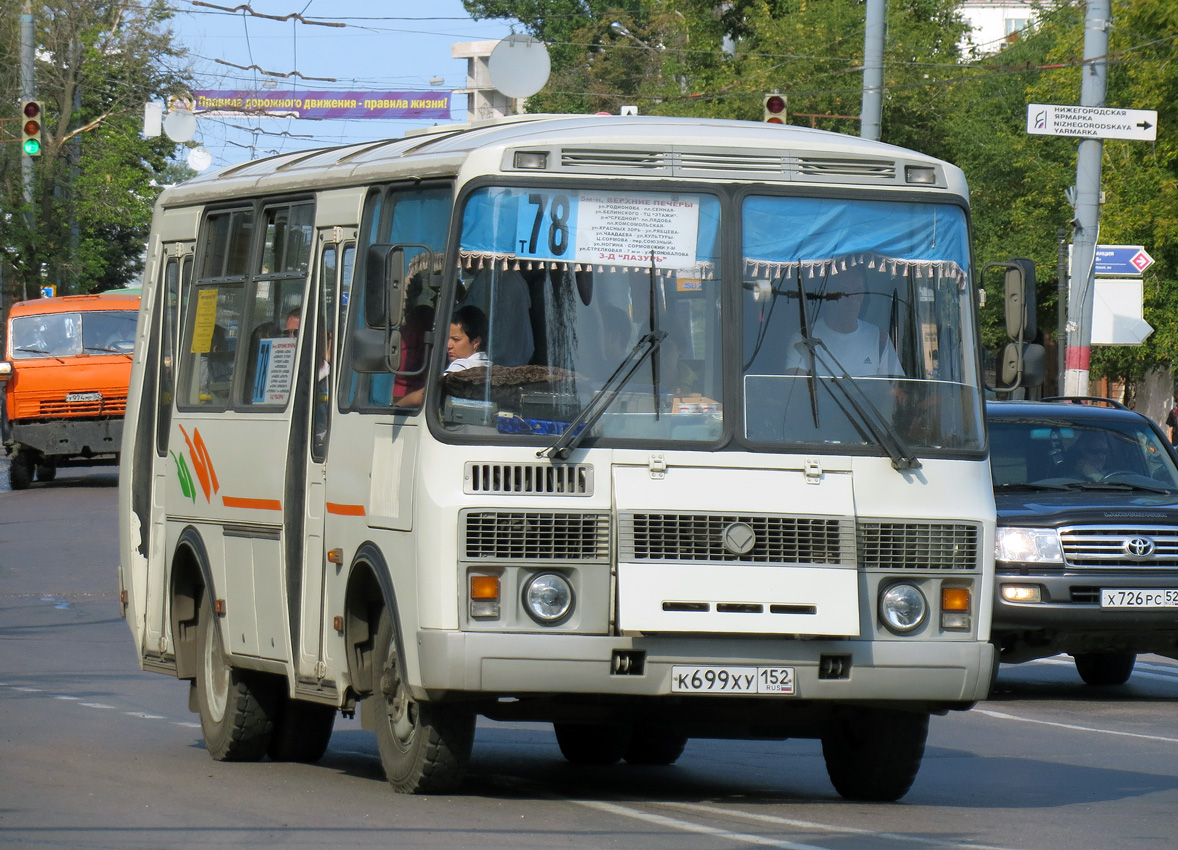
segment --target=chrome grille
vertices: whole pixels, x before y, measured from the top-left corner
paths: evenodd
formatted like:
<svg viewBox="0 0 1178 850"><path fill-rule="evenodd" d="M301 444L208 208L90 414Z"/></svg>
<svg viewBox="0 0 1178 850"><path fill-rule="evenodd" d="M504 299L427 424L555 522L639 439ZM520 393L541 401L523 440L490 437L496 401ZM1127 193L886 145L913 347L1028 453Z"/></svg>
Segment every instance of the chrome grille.
<svg viewBox="0 0 1178 850"><path fill-rule="evenodd" d="M840 179L851 177L860 179L871 178L891 181L896 179L897 171L894 160L808 157L799 157L797 161L798 172L801 176Z"/></svg>
<svg viewBox="0 0 1178 850"><path fill-rule="evenodd" d="M619 559L625 561L682 561L748 563L833 564L853 563L853 539L849 533L844 534L844 523L838 518L808 517L654 513L625 514L620 517ZM734 523L744 523L753 530L755 541L750 550L740 555L724 547L724 530Z"/></svg>
<svg viewBox="0 0 1178 850"><path fill-rule="evenodd" d="M488 463L468 462L465 467L464 482L464 494L569 495L588 496L593 494L593 466L588 464L556 465L545 463L528 464L512 463Z"/></svg>
<svg viewBox="0 0 1178 850"><path fill-rule="evenodd" d="M859 525L859 562L864 568L891 570L976 570L979 566L978 550L980 527L968 524L862 521Z"/></svg>
<svg viewBox="0 0 1178 850"><path fill-rule="evenodd" d="M1178 569L1178 526L1144 526L1108 525L1104 526L1077 526L1061 528L1059 534L1065 561L1070 566L1100 568L1115 566L1142 569ZM1151 552L1142 555L1140 546L1133 546L1131 541L1140 540L1149 541Z"/></svg>
<svg viewBox="0 0 1178 850"><path fill-rule="evenodd" d="M111 394L97 400L87 401L68 401L59 394L54 397L41 396L32 398L18 396L16 417L72 417L125 416L126 396L124 392L117 395Z"/></svg>
<svg viewBox="0 0 1178 850"><path fill-rule="evenodd" d="M463 526L465 533L460 547L466 560L514 560L575 562L601 562L609 558L610 524L608 515L572 512L501 511L467 510Z"/></svg>

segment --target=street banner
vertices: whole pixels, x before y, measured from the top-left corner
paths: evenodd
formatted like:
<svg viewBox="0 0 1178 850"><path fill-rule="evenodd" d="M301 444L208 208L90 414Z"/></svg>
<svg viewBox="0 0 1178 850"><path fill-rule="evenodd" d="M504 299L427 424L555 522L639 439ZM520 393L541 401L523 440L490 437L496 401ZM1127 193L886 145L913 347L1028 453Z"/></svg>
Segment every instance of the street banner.
<svg viewBox="0 0 1178 850"><path fill-rule="evenodd" d="M434 119L449 120L451 116L451 91L407 91L385 92L355 91L280 91L260 90L194 90L194 112L199 115L243 115L313 119Z"/></svg>

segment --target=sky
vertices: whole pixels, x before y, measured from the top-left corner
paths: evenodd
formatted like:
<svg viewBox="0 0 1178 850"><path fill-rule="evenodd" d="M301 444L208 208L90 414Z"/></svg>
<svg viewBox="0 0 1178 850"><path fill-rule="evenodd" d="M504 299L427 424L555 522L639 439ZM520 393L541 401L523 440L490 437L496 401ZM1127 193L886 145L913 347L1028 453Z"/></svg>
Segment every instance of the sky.
<svg viewBox="0 0 1178 850"><path fill-rule="evenodd" d="M198 89L225 90L261 90L269 82L275 90L356 91L450 91L466 87L467 60L450 58L452 43L500 39L512 33L510 20L473 21L458 0L249 0L206 0L211 5L239 11L227 12L188 0L172 0L177 12L171 23L177 42L187 50ZM409 129L440 123L434 120L388 119L317 120L242 116L198 117L194 140L210 153L212 169L284 152L401 136ZM465 121L465 94L452 98L452 121ZM249 10L262 15L340 24L345 26L324 26L292 19L280 21L249 14Z"/></svg>

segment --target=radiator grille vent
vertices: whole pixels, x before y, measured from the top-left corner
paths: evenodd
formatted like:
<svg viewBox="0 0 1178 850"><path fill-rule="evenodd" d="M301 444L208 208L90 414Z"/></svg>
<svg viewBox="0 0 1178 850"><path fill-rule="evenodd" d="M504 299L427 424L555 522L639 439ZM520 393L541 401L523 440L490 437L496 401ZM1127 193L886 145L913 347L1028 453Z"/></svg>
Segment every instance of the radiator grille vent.
<svg viewBox="0 0 1178 850"><path fill-rule="evenodd" d="M747 153L735 154L681 152L678 157L679 169L684 172L695 171L716 171L784 175L786 171L785 158L780 155Z"/></svg>
<svg viewBox="0 0 1178 850"><path fill-rule="evenodd" d="M464 489L465 494L572 495L590 497L593 493L593 466L588 464L566 465L505 463L501 464L469 462L465 466Z"/></svg>
<svg viewBox="0 0 1178 850"><path fill-rule="evenodd" d="M1140 526L1110 525L1106 526L1082 526L1062 528L1059 533L1066 563L1073 567L1089 567L1096 568L1119 567L1143 570L1172 570L1178 568L1178 526Z"/></svg>
<svg viewBox="0 0 1178 850"><path fill-rule="evenodd" d="M607 514L516 511L492 511L470 510L465 515L465 539L463 543L464 558L468 560L519 560L597 562L608 560L610 544L610 522Z"/></svg>
<svg viewBox="0 0 1178 850"><path fill-rule="evenodd" d="M926 523L861 522L859 528L859 562L864 568L893 570L976 570L979 566L978 550L979 528L970 524Z"/></svg>
<svg viewBox="0 0 1178 850"><path fill-rule="evenodd" d="M853 552L853 537L843 533L843 524L839 519L798 517L682 514L671 513L643 514L623 515L620 519L620 559L626 561L689 561L741 563L840 564ZM744 524L752 530L755 538L747 552L734 551L727 545L725 531L735 524Z"/></svg>
<svg viewBox="0 0 1178 850"><path fill-rule="evenodd" d="M113 396L85 401L67 401L60 397L50 399L45 397L37 400L35 409L30 409L32 405L18 403L16 417L95 417L104 416L121 417L125 415L126 403L126 395Z"/></svg>

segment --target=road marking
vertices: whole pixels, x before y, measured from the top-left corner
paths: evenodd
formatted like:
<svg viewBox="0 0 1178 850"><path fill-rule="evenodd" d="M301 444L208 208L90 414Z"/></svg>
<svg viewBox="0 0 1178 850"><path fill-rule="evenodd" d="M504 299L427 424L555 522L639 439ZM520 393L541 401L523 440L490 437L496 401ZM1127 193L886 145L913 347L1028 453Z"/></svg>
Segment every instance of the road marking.
<svg viewBox="0 0 1178 850"><path fill-rule="evenodd" d="M1106 729L1024 717L982 708L975 708L971 711L994 718L1043 725L1075 731L1099 733L1109 735L1178 744L1178 738Z"/></svg>
<svg viewBox="0 0 1178 850"><path fill-rule="evenodd" d="M124 714L128 716L143 719L149 719L153 720L158 719L166 719L164 716L151 714L150 713L133 711L125 711Z"/></svg>
<svg viewBox="0 0 1178 850"><path fill-rule="evenodd" d="M115 706L107 704L102 703L90 702L83 702L79 704L85 707L101 709L114 709Z"/></svg>
<svg viewBox="0 0 1178 850"><path fill-rule="evenodd" d="M688 821L601 801L568 799L570 803L605 812L647 822L661 827L711 836L745 844L778 848L785 850L830 850L811 844L805 844L763 836L733 832Z"/></svg>
<svg viewBox="0 0 1178 850"><path fill-rule="evenodd" d="M944 848L961 848L961 850L1018 850L1005 846L956 841L947 843L943 838L936 838L894 833L884 833L867 829L827 824L758 813L727 809L717 806L702 804L667 802L659 802L658 805L680 808L721 816L741 818L783 826L820 831L841 835L867 836L898 841L907 844L920 844Z"/></svg>

